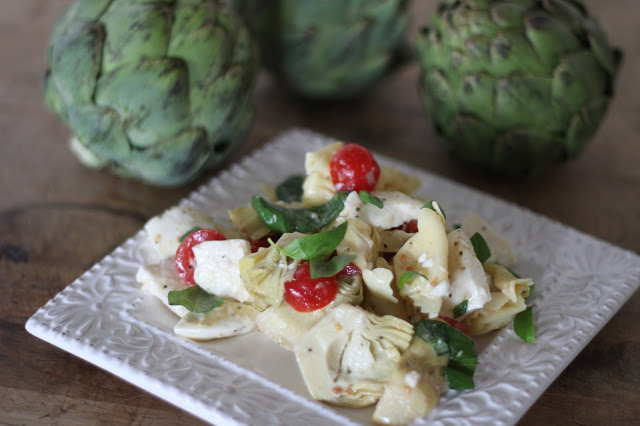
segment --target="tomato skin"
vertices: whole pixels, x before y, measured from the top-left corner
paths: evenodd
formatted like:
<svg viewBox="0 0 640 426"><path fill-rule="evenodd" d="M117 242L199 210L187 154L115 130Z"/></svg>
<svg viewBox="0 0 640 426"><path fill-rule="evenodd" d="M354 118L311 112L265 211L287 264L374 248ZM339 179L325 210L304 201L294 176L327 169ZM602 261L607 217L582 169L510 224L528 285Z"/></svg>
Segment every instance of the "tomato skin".
<svg viewBox="0 0 640 426"><path fill-rule="evenodd" d="M311 278L310 271L310 264L307 262L302 262L298 266L292 279L284 283L285 290L284 295L285 301L295 310L301 312L311 312L326 306L334 300L338 291L338 287L337 276L318 278Z"/></svg>
<svg viewBox="0 0 640 426"><path fill-rule="evenodd" d="M446 322L453 327L464 333L468 335L468 332L462 322L456 319L444 316L439 316L438 318Z"/></svg>
<svg viewBox="0 0 640 426"><path fill-rule="evenodd" d="M265 248L270 246L269 238L273 237L267 236L259 239L251 239L249 240L251 253L255 253L261 248ZM272 238L274 239L272 240L277 240L277 238Z"/></svg>
<svg viewBox="0 0 640 426"><path fill-rule="evenodd" d="M190 234L185 238L177 249L174 261L174 265L179 275L190 285L196 285L194 278L194 274L196 263L195 256L193 252L193 247L196 245L206 241L221 240L226 240L225 236L219 232L213 229L204 228Z"/></svg>
<svg viewBox="0 0 640 426"><path fill-rule="evenodd" d="M380 168L370 151L360 145L353 143L348 143L341 147L333 156L330 163L330 175L336 191L359 191L363 190L370 191L374 190L380 175Z"/></svg>

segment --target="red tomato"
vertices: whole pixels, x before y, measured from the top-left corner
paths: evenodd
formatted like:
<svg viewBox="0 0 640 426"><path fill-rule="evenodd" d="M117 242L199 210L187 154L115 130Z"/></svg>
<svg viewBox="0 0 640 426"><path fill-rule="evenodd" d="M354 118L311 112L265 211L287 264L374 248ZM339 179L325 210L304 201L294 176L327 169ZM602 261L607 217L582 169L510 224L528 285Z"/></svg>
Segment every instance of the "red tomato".
<svg viewBox="0 0 640 426"><path fill-rule="evenodd" d="M257 252L259 248L265 247L269 247L270 245L269 241L267 240L271 237L267 236L259 239L250 239L250 245L251 253L253 253ZM277 240L277 237L272 239Z"/></svg>
<svg viewBox="0 0 640 426"><path fill-rule="evenodd" d="M185 238L177 249L174 264L179 275L190 285L196 285L194 278L194 272L196 264L195 256L193 252L193 246L206 241L221 240L226 240L225 236L219 232L213 229L208 229L201 229L190 234Z"/></svg>
<svg viewBox="0 0 640 426"><path fill-rule="evenodd" d="M394 228L390 228L393 230L401 230L408 233L418 233L417 220L411 220L407 222L406 222L399 226Z"/></svg>
<svg viewBox="0 0 640 426"><path fill-rule="evenodd" d="M461 321L449 317L443 316L439 316L438 318L446 322L453 327L466 334L468 334L468 332Z"/></svg>
<svg viewBox="0 0 640 426"><path fill-rule="evenodd" d="M338 275L338 276L349 275L354 275L358 274L361 275L362 273L360 269L356 266L352 264L348 264Z"/></svg>
<svg viewBox="0 0 640 426"><path fill-rule="evenodd" d="M337 276L318 278L311 278L310 271L310 266L308 262L301 262L297 268L292 279L284 283L284 297L286 302L295 310L301 312L310 312L321 308L332 302L336 297L338 290Z"/></svg>
<svg viewBox="0 0 640 426"><path fill-rule="evenodd" d="M358 191L363 190L370 191L374 190L380 175L380 168L370 151L360 145L353 143L349 143L341 147L333 156L330 163L330 175L336 191Z"/></svg>

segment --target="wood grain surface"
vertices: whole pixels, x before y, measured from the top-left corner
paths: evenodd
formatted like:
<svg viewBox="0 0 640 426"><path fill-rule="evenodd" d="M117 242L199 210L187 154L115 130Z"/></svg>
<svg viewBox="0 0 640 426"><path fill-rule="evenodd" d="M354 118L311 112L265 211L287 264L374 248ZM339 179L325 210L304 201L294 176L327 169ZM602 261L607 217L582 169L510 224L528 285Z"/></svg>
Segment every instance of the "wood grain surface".
<svg viewBox="0 0 640 426"><path fill-rule="evenodd" d="M55 22L70 0L0 0L0 424L137 424L201 424L200 420L77 358L26 333L24 322L41 306L138 229L150 217L171 206L217 172L212 172L190 185L172 189L155 188L83 168L67 149L68 129L43 107L42 88L47 40ZM415 64L402 69L358 101L316 104L298 101L263 74L255 91L258 114L251 136L231 162L292 126L305 127L344 140L359 142L375 150L519 204L551 218L640 254L640 2L636 0L592 1L585 2L609 34L611 43L623 49L626 57L616 86L617 95L597 136L580 157L533 181L514 183L470 172L446 155L435 139L415 88L418 72ZM521 420L520 425L636 425L640 416L640 296L637 292L556 380ZM436 2L414 0L414 28L424 25Z"/></svg>

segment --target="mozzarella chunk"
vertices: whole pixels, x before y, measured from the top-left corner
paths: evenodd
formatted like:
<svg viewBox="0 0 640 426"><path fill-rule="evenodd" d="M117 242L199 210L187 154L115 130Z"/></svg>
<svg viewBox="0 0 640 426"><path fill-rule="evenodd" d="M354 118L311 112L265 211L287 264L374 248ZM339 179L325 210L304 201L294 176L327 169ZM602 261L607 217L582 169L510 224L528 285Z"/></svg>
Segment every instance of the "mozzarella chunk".
<svg viewBox="0 0 640 426"><path fill-rule="evenodd" d="M163 258L174 256L179 245L181 237L187 232L195 227L204 228L214 228L215 225L211 216L204 213L185 206L176 206L149 220L144 227L158 254Z"/></svg>
<svg viewBox="0 0 640 426"><path fill-rule="evenodd" d="M367 203L361 201L357 192L353 191L348 196L345 202L345 207L339 216L350 218L357 218L375 227L382 229L388 229L400 226L406 222L416 219L418 212L424 203L403 193L394 191L378 191L371 193L383 201L383 208Z"/></svg>
<svg viewBox="0 0 640 426"><path fill-rule="evenodd" d="M512 244L475 213L471 212L467 216L464 221L461 228L469 237L473 236L477 231L484 238L491 252L491 256L486 261L490 263L498 263L508 267L512 266L517 262L517 257Z"/></svg>
<svg viewBox="0 0 640 426"><path fill-rule="evenodd" d="M188 312L174 327L174 332L181 336L196 340L207 340L238 335L247 333L255 329L255 320L258 312L252 306L232 301L225 301L222 305L206 313L198 313Z"/></svg>
<svg viewBox="0 0 640 426"><path fill-rule="evenodd" d="M137 270L136 280L142 284L142 290L156 297L175 314L181 317L189 312L186 308L180 305L168 305L168 292L182 290L187 287L187 283L179 276L174 266L173 258L163 260L160 264L146 265L142 266Z"/></svg>
<svg viewBox="0 0 640 426"><path fill-rule="evenodd" d="M491 298L488 280L483 267L475 254L472 243L467 236L460 228L448 233L449 253L448 267L451 286L451 296L445 299L445 304L450 310L465 300L467 300L467 312L482 308Z"/></svg>
<svg viewBox="0 0 640 426"><path fill-rule="evenodd" d="M193 247L196 264L194 275L195 282L207 292L223 298L231 298L241 302L251 302L252 298L244 286L240 275L239 260L250 253L250 245L248 241L240 239L229 239L220 241L206 241Z"/></svg>

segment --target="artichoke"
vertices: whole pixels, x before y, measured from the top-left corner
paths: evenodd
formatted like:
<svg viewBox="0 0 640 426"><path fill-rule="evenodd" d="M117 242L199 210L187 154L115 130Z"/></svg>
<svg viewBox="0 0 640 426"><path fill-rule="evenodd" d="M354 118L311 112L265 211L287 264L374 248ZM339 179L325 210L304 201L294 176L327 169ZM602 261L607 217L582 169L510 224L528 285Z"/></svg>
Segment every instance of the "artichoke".
<svg viewBox="0 0 640 426"><path fill-rule="evenodd" d="M580 153L598 129L613 95L614 84L622 53L610 46L604 33L595 20L578 0L454 0L441 3L431 20L431 27L424 30L417 40L421 73L419 86L423 102L437 133L452 153L468 165L489 170L501 175L521 177L539 174L554 164L571 158Z"/></svg>
<svg viewBox="0 0 640 426"><path fill-rule="evenodd" d="M233 4L246 21L259 43L263 65L275 74L283 85L302 97L318 99L336 99L352 97L362 93L398 65L407 61L409 54L405 39L409 24L408 0L356 0L334 1L300 0L231 0Z"/></svg>
<svg viewBox="0 0 640 426"><path fill-rule="evenodd" d="M45 103L73 130L71 148L84 165L94 168L109 168L117 174L161 186L179 185L191 180L205 170L219 165L246 137L252 125L255 112L251 97L258 68L257 50L243 21L220 0L79 0L67 9L53 31L48 52L48 67L45 78Z"/></svg>

